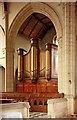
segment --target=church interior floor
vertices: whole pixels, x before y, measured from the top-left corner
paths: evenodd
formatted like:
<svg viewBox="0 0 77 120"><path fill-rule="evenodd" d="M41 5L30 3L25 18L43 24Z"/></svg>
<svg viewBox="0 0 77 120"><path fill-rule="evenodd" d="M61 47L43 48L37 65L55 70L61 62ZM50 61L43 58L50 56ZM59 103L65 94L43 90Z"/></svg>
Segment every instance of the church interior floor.
<svg viewBox="0 0 77 120"><path fill-rule="evenodd" d="M76 118L76 120L77 120L77 114L72 114L74 115L68 115L63 118Z"/></svg>
<svg viewBox="0 0 77 120"><path fill-rule="evenodd" d="M48 114L43 112L30 112L29 114L29 118L49 118Z"/></svg>
<svg viewBox="0 0 77 120"><path fill-rule="evenodd" d="M42 112L30 112L29 114L29 118L49 118L51 117L47 115L49 114ZM73 114L75 115L68 115L62 118L76 118L76 120L77 120L77 114Z"/></svg>

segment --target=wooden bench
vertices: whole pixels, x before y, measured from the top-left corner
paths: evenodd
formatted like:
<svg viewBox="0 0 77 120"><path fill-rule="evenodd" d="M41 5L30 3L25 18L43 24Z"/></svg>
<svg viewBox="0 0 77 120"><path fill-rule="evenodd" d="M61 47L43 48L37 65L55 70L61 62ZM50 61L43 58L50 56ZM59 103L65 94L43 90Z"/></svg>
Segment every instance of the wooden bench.
<svg viewBox="0 0 77 120"><path fill-rule="evenodd" d="M4 93L0 93L0 99L14 99L17 103L19 101L23 102L26 101L27 102L28 101L30 103L31 109L29 110L34 111L43 112L47 112L47 100L51 98L51 99L54 98L63 98L64 96L64 94L62 93L43 93L45 92L39 93L29 93L23 92L25 93L20 92L22 93L16 92L2 92Z"/></svg>

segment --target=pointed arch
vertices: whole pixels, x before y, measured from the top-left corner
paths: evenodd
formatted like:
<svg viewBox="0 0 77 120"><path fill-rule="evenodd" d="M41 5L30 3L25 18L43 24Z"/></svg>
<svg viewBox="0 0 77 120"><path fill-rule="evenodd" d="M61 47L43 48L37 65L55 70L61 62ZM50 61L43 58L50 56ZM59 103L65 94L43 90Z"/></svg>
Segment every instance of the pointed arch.
<svg viewBox="0 0 77 120"><path fill-rule="evenodd" d="M41 2L39 3L35 2L37 3L29 3L19 11L19 12L14 19L11 25L10 26L8 35L8 39L14 42L16 36L18 32L18 31L23 23L32 13L37 12L43 14L49 18L53 23L55 27L57 34L57 38L61 38L62 36L63 31L62 30L62 26L59 18L57 14L53 8L46 3Z"/></svg>
<svg viewBox="0 0 77 120"><path fill-rule="evenodd" d="M6 64L7 62L6 67L6 82L7 86L6 87L6 91L14 91L14 51L15 39L21 26L26 19L33 13L35 12L43 14L49 18L53 23L56 30L57 38L58 39L62 38L63 35L62 26L60 19L57 13L54 8L47 4L48 3L40 2L39 3L37 2L35 3L29 3L26 5L21 9L13 20L9 28L6 42ZM7 84L8 82L9 80L9 84ZM11 70L11 74L10 72Z"/></svg>

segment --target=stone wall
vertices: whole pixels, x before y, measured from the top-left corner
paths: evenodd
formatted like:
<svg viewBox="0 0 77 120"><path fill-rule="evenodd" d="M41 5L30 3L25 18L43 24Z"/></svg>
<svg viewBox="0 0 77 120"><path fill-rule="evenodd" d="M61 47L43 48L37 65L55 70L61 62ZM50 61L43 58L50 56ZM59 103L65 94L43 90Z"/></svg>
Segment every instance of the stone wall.
<svg viewBox="0 0 77 120"><path fill-rule="evenodd" d="M65 98L58 98L56 99L49 99L47 103L48 103L48 116L51 118L61 118L65 116L67 116L68 113L67 110L68 112L67 107L67 99Z"/></svg>
<svg viewBox="0 0 77 120"><path fill-rule="evenodd" d="M0 110L3 110L1 111L0 112L0 117L3 116L5 116L1 118L10 118L8 117L13 118L17 118L20 116L16 117L16 112L21 114L22 116L22 118L29 118L29 103L27 102L20 102L16 103L12 103L0 104L0 108L2 108ZM15 113L15 117L14 115ZM18 113L18 115L19 115L19 114ZM13 116L12 117L12 115L13 115Z"/></svg>

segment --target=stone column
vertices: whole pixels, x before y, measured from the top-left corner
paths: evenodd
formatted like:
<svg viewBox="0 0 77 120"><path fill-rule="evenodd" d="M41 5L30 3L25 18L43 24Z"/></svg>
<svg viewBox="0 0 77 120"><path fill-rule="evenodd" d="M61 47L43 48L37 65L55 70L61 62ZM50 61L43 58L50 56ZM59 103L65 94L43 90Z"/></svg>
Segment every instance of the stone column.
<svg viewBox="0 0 77 120"><path fill-rule="evenodd" d="M7 48L6 51L6 64L5 75L6 75L5 78L6 76L5 83L5 91L8 92L13 92L14 90L14 51L12 47L10 45L9 41L6 43L8 44L6 48ZM11 47L8 47L9 46Z"/></svg>
<svg viewBox="0 0 77 120"><path fill-rule="evenodd" d="M63 58L64 66L63 70L64 68L64 89L63 87L65 96L68 100L68 105L67 103L68 107L68 114L73 114L74 112L74 102L73 104L74 100L73 102L74 99L73 99L75 95L75 43L76 45L75 36L75 3L71 3L72 2L68 3L65 3L64 12L64 19L65 17L64 23L65 21L64 28L64 56Z"/></svg>
<svg viewBox="0 0 77 120"><path fill-rule="evenodd" d="M24 49L20 48L18 50L18 81L22 81L24 77L24 61L23 50Z"/></svg>
<svg viewBox="0 0 77 120"><path fill-rule="evenodd" d="M51 78L51 45L52 44L48 43L45 45L46 51L46 65L45 76L47 80L50 80Z"/></svg>
<svg viewBox="0 0 77 120"><path fill-rule="evenodd" d="M36 39L31 39L31 78L32 82L35 82L33 83L37 82L39 74L38 70L39 72L39 59L38 48L39 50L38 45L38 40Z"/></svg>
<svg viewBox="0 0 77 120"><path fill-rule="evenodd" d="M6 9L4 9L4 13L5 15L4 19L5 33L5 45L6 49L5 58L5 92L13 92L14 90L14 51L12 42L12 40L10 44L10 40L8 38L8 31L9 33L8 28L8 15L7 2L6 4Z"/></svg>
<svg viewBox="0 0 77 120"><path fill-rule="evenodd" d="M64 43L63 38L58 38L58 89L59 93L63 93L64 91L63 87L64 89L64 78L63 80L64 76L64 68L63 70L64 66L64 60L63 62L64 50L63 52L64 47L63 44L64 46L63 41Z"/></svg>

